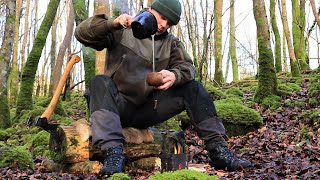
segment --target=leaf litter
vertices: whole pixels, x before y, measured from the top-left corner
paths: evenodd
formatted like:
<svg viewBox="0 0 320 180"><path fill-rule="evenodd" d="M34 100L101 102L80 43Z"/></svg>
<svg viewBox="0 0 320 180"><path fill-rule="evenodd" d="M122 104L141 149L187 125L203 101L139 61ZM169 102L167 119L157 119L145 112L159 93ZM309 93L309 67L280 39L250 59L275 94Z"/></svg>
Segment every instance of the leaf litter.
<svg viewBox="0 0 320 180"><path fill-rule="evenodd" d="M230 137L228 141L229 147L239 159L247 159L254 163L252 167L241 171L231 172L220 170L216 170L207 165L209 161L208 157L208 153L204 148L203 142L194 131L192 127L185 130L186 142L188 146L188 157L189 163L200 164L204 164L205 171L211 175L216 175L221 179L316 179L320 179L320 128L314 132L312 125L306 125L298 116L305 110L309 110L310 106L306 103L304 107L284 107L285 100L304 101L308 100L307 83L301 83L302 90L294 93L286 99L281 101L283 111L265 109L258 104L254 104L254 108L261 114L264 120L264 126L255 131L242 136ZM72 179L76 180L81 179L88 179L92 180L99 179L95 174L71 174L60 172L48 173L42 165L43 157L37 157L34 159L36 170L27 170L23 171L15 167L10 167L0 168L0 179ZM139 169L126 169L126 173L133 179L141 180L145 179L154 174L156 170L150 171L146 171Z"/></svg>

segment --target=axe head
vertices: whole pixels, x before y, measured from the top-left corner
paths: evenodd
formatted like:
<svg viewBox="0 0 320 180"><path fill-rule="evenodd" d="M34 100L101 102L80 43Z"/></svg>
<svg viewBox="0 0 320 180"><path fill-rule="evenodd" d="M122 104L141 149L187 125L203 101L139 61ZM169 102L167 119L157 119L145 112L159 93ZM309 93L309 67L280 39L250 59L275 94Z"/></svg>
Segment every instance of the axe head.
<svg viewBox="0 0 320 180"><path fill-rule="evenodd" d="M59 125L58 123L49 123L47 118L46 117L42 117L38 116L35 118L29 117L29 118L26 123L28 127L33 126L37 126L49 132L54 131L52 130L56 130Z"/></svg>

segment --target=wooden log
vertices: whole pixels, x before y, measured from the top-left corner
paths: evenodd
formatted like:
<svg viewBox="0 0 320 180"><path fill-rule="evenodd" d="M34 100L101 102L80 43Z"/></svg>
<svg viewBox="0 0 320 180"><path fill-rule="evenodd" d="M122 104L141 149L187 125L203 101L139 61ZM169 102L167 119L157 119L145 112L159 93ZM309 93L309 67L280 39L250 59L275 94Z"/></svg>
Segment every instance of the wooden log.
<svg viewBox="0 0 320 180"><path fill-rule="evenodd" d="M58 126L58 127L55 131L51 131L49 145L49 151L50 149L52 159L56 162L71 163L83 162L89 160L89 137L85 137L84 133L80 134L79 134L77 130L77 124L71 124L73 125L65 126ZM85 132L85 129L84 131L81 132Z"/></svg>
<svg viewBox="0 0 320 180"><path fill-rule="evenodd" d="M142 158L132 162L128 162L128 166L129 166L133 169L139 169L148 170L150 171L155 169L160 170L161 168L161 159L158 157L145 157L147 158Z"/></svg>
<svg viewBox="0 0 320 180"><path fill-rule="evenodd" d="M94 160L103 161L104 157L104 153L92 146L90 138L91 134L90 124L84 119L81 119L72 124L68 126L59 126L56 131L51 131L49 146L50 151L52 159L56 162L61 163L73 163L84 162L90 160ZM125 138L124 151L125 154L128 159L136 160L145 157L156 156L160 154L161 150L160 145L161 141L155 141L153 133L148 129L143 129L143 130L132 128L123 128L123 134Z"/></svg>
<svg viewBox="0 0 320 180"><path fill-rule="evenodd" d="M101 162L97 161L90 161L88 160L83 162L73 163L57 163L52 160L47 160L49 159L45 160L44 160L42 164L46 169L46 171L51 172L61 172L66 173L79 174L92 173L97 174L103 166Z"/></svg>

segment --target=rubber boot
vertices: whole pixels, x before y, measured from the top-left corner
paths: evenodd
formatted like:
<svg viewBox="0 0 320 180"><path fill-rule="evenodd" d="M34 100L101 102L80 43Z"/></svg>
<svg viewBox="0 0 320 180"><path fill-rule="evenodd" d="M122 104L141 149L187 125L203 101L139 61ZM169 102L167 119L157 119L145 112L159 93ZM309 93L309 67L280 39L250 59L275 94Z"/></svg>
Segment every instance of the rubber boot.
<svg viewBox="0 0 320 180"><path fill-rule="evenodd" d="M224 170L231 171L242 170L247 167L251 166L251 162L247 160L241 160L234 156L234 155L228 147L226 143L224 142L218 142L214 143L211 143L207 145L207 149L209 152L209 156L210 160L209 163L211 167L213 167L218 170Z"/></svg>
<svg viewBox="0 0 320 180"><path fill-rule="evenodd" d="M123 153L123 148L119 147L115 147L113 148L109 148L106 152L106 157L104 161L104 164L102 168L99 173L99 175L103 176L106 175L110 175L121 172L124 172L124 169L125 157Z"/></svg>

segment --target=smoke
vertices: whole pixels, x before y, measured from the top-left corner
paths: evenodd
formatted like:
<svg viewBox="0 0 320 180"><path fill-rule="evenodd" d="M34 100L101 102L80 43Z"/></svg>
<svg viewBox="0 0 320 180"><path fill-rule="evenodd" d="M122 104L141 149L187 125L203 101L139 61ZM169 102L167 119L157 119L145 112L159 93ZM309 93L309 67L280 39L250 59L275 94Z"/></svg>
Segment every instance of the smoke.
<svg viewBox="0 0 320 180"><path fill-rule="evenodd" d="M117 10L117 12L118 10L120 14L124 13L128 13L129 15L131 12L129 7L129 3L128 0L112 0L113 8Z"/></svg>

